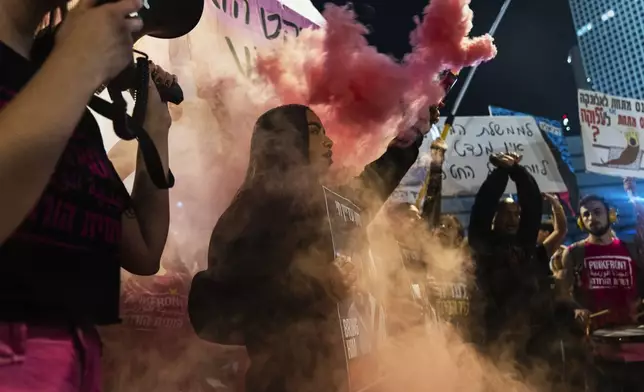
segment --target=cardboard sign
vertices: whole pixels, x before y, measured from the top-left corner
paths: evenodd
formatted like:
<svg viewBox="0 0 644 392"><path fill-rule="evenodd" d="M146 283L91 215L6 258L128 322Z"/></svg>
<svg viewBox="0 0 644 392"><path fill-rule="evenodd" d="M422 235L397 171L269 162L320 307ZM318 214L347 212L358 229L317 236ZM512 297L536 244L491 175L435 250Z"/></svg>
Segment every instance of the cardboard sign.
<svg viewBox="0 0 644 392"><path fill-rule="evenodd" d="M497 116L495 117L457 117L447 139L448 148L443 166L443 184L442 193L443 197L456 196L475 195L480 187L494 167L489 161L489 156L494 153L517 153L523 156L521 163L534 177L542 192L555 193L566 192L566 186L559 172L556 161L541 133L533 117ZM415 166L403 180L392 197L396 200L414 201L427 173L427 167ZM516 186L510 181L504 193L512 194L516 193ZM420 151L428 151L432 140L427 136ZM445 119L441 119L437 127L442 129Z"/></svg>
<svg viewBox="0 0 644 392"><path fill-rule="evenodd" d="M586 170L592 172L611 176L644 178L644 165L640 143L644 126L644 101L607 95L592 91L578 90L579 115L581 127L581 136L583 144Z"/></svg>

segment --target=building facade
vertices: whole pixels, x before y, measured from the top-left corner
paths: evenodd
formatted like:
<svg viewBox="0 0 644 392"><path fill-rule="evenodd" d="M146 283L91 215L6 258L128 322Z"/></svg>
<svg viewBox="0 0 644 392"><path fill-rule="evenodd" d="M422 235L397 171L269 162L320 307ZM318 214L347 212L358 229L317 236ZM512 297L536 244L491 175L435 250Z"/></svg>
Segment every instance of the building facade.
<svg viewBox="0 0 644 392"><path fill-rule="evenodd" d="M607 94L640 99L644 99L644 5L642 0L569 0L572 15L578 38L579 48L588 83L593 89Z"/></svg>

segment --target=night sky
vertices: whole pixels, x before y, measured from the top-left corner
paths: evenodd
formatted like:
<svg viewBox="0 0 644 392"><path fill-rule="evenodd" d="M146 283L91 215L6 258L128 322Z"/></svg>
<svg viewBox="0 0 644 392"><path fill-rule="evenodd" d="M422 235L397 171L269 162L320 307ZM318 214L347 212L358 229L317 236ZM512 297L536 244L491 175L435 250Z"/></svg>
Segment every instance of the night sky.
<svg viewBox="0 0 644 392"><path fill-rule="evenodd" d="M576 88L571 67L566 61L569 51L577 42L567 0L513 0L495 35L495 40L499 53L495 59L479 67L457 115L488 115L488 104L553 119L561 119L563 115L576 116ZM410 50L408 34L414 27L413 16L421 13L428 0L381 0L375 1L353 0L360 21L369 26L372 32L368 38L371 44L376 46L380 52L388 53L398 58ZM488 32L504 0L472 0L471 7L474 12L474 23L473 36ZM462 71L458 83L446 101L449 108L468 72ZM313 0L314 5L321 10L327 1ZM346 4L344 0L332 0L337 4Z"/></svg>

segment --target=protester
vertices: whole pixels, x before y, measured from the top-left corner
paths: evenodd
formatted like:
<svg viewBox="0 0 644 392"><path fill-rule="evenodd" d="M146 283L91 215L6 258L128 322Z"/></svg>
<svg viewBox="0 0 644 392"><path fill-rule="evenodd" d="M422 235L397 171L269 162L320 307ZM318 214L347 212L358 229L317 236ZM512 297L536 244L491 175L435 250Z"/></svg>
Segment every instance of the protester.
<svg viewBox="0 0 644 392"><path fill-rule="evenodd" d="M407 331L427 321L425 316L435 319L437 315L436 304L427 282L430 260L428 249L435 245L430 235L430 231L433 226L437 226L440 219L440 198L442 179L442 167L446 145L439 137L430 145L431 159L429 170L429 180L426 195L423 204L422 212L414 205L410 203L397 203L390 206L387 210L387 217L392 234L398 245L398 252L385 252L394 254L389 255L391 259L402 258L401 268L394 268L389 277L390 282L388 314L388 330L391 335L396 335ZM430 107L430 124L432 125L439 121L440 113L437 107ZM411 283L411 290L407 286Z"/></svg>
<svg viewBox="0 0 644 392"><path fill-rule="evenodd" d="M333 247L329 240L327 214L321 187L324 176L332 162L332 144L316 114L302 105L287 105L270 110L257 120L251 143L251 157L246 178L233 202L219 220L211 237L208 270L197 274L193 281L189 301L190 318L196 331L202 338L223 344L245 344L252 362L247 378L247 391L335 391L346 383L346 363L336 304L346 296L348 287L355 279L351 272L334 263ZM423 135L428 131L427 120L421 120L404 140L398 139L391 144L383 156L366 167L364 172L340 193L351 194L360 205L374 213L393 191L409 168L416 160ZM368 213L364 211L362 224L366 226Z"/></svg>
<svg viewBox="0 0 644 392"><path fill-rule="evenodd" d="M487 178L478 191L471 213L468 239L473 252L477 290L476 308L484 330L485 345L493 348L498 345L511 344L520 363L527 365L536 357L547 357L548 353L539 352L548 346L543 341L548 339L553 326L553 320L548 260L537 246L537 237L541 220L542 196L534 178L519 164L521 157L515 154L498 154L489 159L496 168ZM510 200L499 201L510 178L515 182L518 196L518 204Z"/></svg>
<svg viewBox="0 0 644 392"><path fill-rule="evenodd" d="M434 309L439 320L448 321L459 327L465 326L470 307L470 294L469 285L467 281L469 252L464 245L465 231L461 223L456 216L449 214L442 214L441 203L443 165L447 144L441 139L437 139L432 144L430 148L432 156L430 167L429 180L421 214L426 225L431 230L434 239L438 239L438 244L427 243L423 257L427 259L428 267L426 273L427 284L430 297L430 303ZM442 249L437 249L439 244ZM461 332L466 332L462 327Z"/></svg>
<svg viewBox="0 0 644 392"><path fill-rule="evenodd" d="M580 306L576 311L577 317L586 322L588 317L592 313L610 309L610 313L592 320L595 326L618 325L626 325L634 321L632 317L634 309L634 305L639 303L644 285L644 281L640 281L644 276L636 272L641 269L635 244L624 242L612 235L611 228L616 219L615 211L611 209L604 199L594 194L583 198L580 202L579 219L580 227L589 233L588 238L572 245L564 252L562 257L564 269L563 282L564 286L569 289L576 304ZM612 268L619 268L615 263L601 264L608 269L599 271L590 270L587 264L588 257L594 260L612 260L616 257L625 260L629 266L623 271L613 271ZM599 285L595 282L596 274L610 276L619 276L625 280L612 281L608 286L603 284Z"/></svg>
<svg viewBox="0 0 644 392"><path fill-rule="evenodd" d="M588 238L572 245L562 254L563 264L562 284L565 291L570 293L576 319L580 321L582 327L592 330L599 328L616 329L636 323L644 294L644 271L636 244L625 242L614 236L611 229L617 218L616 213L603 198L595 195L589 195L580 200L579 223L580 227L589 233ZM607 360L600 355L594 360L599 369L594 373L599 389L614 387L630 390L638 390L641 380L642 362L621 361ZM631 195L634 188L627 179L625 186ZM616 345L617 357L622 349L620 345ZM639 232L635 239L640 237Z"/></svg>
<svg viewBox="0 0 644 392"><path fill-rule="evenodd" d="M133 273L149 275L157 271L168 228L168 192L159 190L153 185L142 164L138 165L133 195L131 199L106 156L98 125L85 105L99 86L119 73L132 59L132 34L142 29L141 19L128 17L142 6L139 0L122 0L95 7L94 1L84 0L69 14L56 36L56 48L41 66L30 59L36 29L46 13L66 2L49 0L2 0L0 6L0 120L0 180L3 190L1 198L0 253L3 283L0 287L0 391L101 391L100 342L94 326L119 322L119 269L123 267ZM167 139L170 120L167 108L150 82L145 128L153 139L167 171Z"/></svg>

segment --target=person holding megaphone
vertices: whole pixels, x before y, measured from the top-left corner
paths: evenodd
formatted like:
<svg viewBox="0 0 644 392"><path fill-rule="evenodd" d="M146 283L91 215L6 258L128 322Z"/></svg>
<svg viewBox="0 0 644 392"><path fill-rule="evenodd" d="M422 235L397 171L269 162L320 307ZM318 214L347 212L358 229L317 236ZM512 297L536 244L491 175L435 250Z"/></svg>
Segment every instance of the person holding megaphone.
<svg viewBox="0 0 644 392"><path fill-rule="evenodd" d="M169 218L168 190L155 187L139 160L133 193L129 196L106 154L98 125L86 106L99 86L115 77L132 62L133 37L144 28L141 18L129 16L141 9L142 0L118 0L98 6L96 0L80 0L56 31L54 48L40 65L32 55L35 30L45 15L56 7L66 7L64 0L0 0L0 188L0 390L8 392L27 391L97 391L101 390L100 367L100 341L94 326L119 322L119 283L121 266L134 274L151 275L157 272L167 235ZM161 100L153 82L149 81L144 127L154 144L164 169L168 173L168 132L171 122L166 103ZM152 74L162 74L158 68L152 67Z"/></svg>

